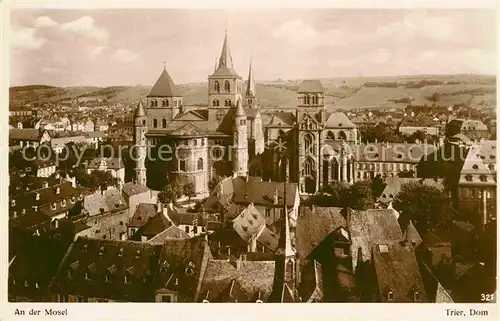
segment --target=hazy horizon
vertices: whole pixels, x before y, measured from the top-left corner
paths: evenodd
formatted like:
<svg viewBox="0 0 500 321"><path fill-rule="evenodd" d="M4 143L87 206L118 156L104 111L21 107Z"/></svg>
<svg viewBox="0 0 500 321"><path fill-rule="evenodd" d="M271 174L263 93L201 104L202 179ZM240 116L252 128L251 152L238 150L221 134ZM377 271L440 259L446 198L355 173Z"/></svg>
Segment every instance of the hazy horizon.
<svg viewBox="0 0 500 321"><path fill-rule="evenodd" d="M270 82L275 80L355 78L464 75L495 76L497 69L496 11L484 9L446 9L432 10L410 9L285 9L281 10L269 9L222 10L206 9L114 9L110 10L14 10L11 14L11 57L10 86L43 85L68 87L83 86L152 86L157 79L165 63L168 71L176 84L203 83L214 68L215 58L219 58L226 26L235 69L242 78L246 79L251 56L257 81Z"/></svg>

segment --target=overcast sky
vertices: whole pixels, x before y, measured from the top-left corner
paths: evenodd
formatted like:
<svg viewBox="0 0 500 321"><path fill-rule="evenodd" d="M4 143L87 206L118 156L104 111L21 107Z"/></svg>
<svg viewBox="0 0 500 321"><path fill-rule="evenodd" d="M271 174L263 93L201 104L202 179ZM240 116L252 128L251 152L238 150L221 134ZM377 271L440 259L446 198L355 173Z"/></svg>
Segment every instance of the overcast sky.
<svg viewBox="0 0 500 321"><path fill-rule="evenodd" d="M379 10L317 9L213 10L139 9L114 10L18 10L11 13L11 85L45 84L63 86L97 85L95 86L153 84L161 72L164 62L175 83L203 82L213 70L215 57L220 55L226 25L235 68L242 77L246 77L251 56L257 80L273 80L279 77L287 79L429 74L479 73L496 74L496 12L486 10Z"/></svg>

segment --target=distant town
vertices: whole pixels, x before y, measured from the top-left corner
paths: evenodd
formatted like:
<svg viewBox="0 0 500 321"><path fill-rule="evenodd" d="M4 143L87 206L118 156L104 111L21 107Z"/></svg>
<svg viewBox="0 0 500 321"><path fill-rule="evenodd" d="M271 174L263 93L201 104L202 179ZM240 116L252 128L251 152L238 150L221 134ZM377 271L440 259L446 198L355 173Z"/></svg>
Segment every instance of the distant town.
<svg viewBox="0 0 500 321"><path fill-rule="evenodd" d="M10 302L196 302L203 303L228 302L278 303L311 302L366 302L427 303L496 302L496 183L496 77L487 76L438 76L340 80L310 79L257 83L251 61L242 78L234 67L227 32L213 71L204 84L177 86L166 68L158 68L159 78L151 80L152 87L64 88L37 85L10 88L9 137L9 259L8 296Z"/></svg>

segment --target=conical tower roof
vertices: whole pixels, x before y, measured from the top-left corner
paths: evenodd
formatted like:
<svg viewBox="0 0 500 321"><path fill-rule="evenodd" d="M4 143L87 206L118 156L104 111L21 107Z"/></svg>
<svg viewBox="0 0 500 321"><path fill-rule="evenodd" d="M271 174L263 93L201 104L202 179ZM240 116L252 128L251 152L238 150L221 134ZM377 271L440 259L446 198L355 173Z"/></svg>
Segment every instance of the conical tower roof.
<svg viewBox="0 0 500 321"><path fill-rule="evenodd" d="M240 100L238 100L236 106L235 117L242 116L246 116L246 114Z"/></svg>
<svg viewBox="0 0 500 321"><path fill-rule="evenodd" d="M250 61L249 71L246 89L245 96L248 97L255 97L255 82L253 74L252 61Z"/></svg>
<svg viewBox="0 0 500 321"><path fill-rule="evenodd" d="M218 67L214 73L214 75L229 76L235 76L239 77L239 76L234 69L233 64L232 57L230 52L228 40L227 31L226 32L222 49L220 58L219 59Z"/></svg>
<svg viewBox="0 0 500 321"><path fill-rule="evenodd" d="M142 99L141 101L140 99L137 105L136 109L134 113L134 118L146 116L146 112L144 107L142 103Z"/></svg>
<svg viewBox="0 0 500 321"><path fill-rule="evenodd" d="M163 71L147 96L148 97L180 97L181 95L180 91L178 90L176 86L166 69L166 67L164 67Z"/></svg>

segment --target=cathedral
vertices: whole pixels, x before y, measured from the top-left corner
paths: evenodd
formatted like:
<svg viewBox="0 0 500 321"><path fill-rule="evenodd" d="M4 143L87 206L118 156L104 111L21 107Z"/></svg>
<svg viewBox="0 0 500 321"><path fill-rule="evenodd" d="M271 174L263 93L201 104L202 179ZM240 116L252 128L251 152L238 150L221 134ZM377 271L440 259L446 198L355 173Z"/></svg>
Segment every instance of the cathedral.
<svg viewBox="0 0 500 321"><path fill-rule="evenodd" d="M184 106L182 95L165 68L144 101L139 101L134 116L136 168L136 182L158 190L172 179L182 185L194 183L197 197L209 196L208 182L215 176L258 176L267 180L296 182L302 194L314 194L333 181L354 182L355 174L353 147L359 143L360 135L355 125L341 112L328 112L325 105L325 90L320 80L304 80L297 91L297 107L294 112L274 112L269 121L264 124L259 109L251 61L247 81L243 81L234 68L226 32L220 56L212 74L208 76L208 104L206 108L188 108Z"/></svg>
<svg viewBox="0 0 500 321"><path fill-rule="evenodd" d="M186 108L183 103L183 97L165 68L144 100L139 101L134 114L134 139L136 164L135 177L137 183L155 188L159 188L167 182L174 180L183 185L190 183L194 184L197 196L209 196L208 183L215 175L224 176L235 174L239 176L247 176L249 162L264 151L264 139L261 115L258 109L258 102L255 95L255 84L251 62L246 86L234 68L226 32L223 44L221 54L212 74L208 76L208 107L202 109Z"/></svg>
<svg viewBox="0 0 500 321"><path fill-rule="evenodd" d="M359 144L360 138L359 132L355 124L351 122L343 112L328 112L324 103L325 95L325 89L319 80L304 80L297 91L297 106L295 113L287 112L277 112L273 114L265 129L266 151L255 159L250 166L251 174L261 176L265 179L276 181L282 181L286 180L298 183L300 194L314 194L333 181L340 181L353 184L355 177L354 154L355 146Z"/></svg>

